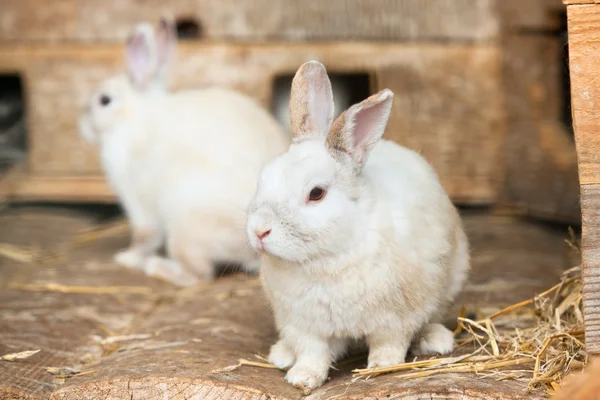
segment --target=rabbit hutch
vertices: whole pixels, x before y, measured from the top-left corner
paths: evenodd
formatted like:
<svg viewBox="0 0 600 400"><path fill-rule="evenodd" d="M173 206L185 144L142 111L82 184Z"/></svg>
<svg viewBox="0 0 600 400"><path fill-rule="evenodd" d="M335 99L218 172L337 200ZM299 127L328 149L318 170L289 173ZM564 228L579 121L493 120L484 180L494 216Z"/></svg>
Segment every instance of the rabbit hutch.
<svg viewBox="0 0 600 400"><path fill-rule="evenodd" d="M565 7L560 0L357 0L257 1L179 0L166 2L151 0L63 0L49 3L38 0L4 0L0 8L0 194L3 207L0 213L0 392L5 398L54 399L138 398L201 399L310 399L411 398L519 399L542 398L557 389L563 372L581 368L587 355L583 343L577 238L570 238L566 226L581 224L577 159L571 126ZM128 242L126 223L105 221L117 199L105 181L95 149L81 138L76 123L82 107L98 84L110 74L122 71L124 41L136 22L154 22L167 13L175 18L179 43L169 77L171 90L223 86L251 96L287 127L290 82L299 65L314 58L325 64L332 80L337 113L385 87L396 93L385 137L422 153L437 171L450 197L461 209L472 247L473 270L470 281L448 319L461 343L453 357L418 361L387 374L365 370L365 355L344 359L330 375L330 382L309 394L286 384L281 373L262 359L277 335L257 278L239 274L182 290L113 263L112 254ZM594 154L587 149L593 147L593 42L586 41L597 21L593 5L569 5L570 35L575 122L582 185L584 297L588 351L598 351L594 318ZM524 324L510 334L500 330L502 320Z"/></svg>

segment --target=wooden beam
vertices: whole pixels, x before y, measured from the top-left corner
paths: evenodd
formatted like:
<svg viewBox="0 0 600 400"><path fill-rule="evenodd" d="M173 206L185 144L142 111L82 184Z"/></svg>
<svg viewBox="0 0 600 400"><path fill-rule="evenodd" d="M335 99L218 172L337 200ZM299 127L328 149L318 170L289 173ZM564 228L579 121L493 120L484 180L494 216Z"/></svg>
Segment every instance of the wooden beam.
<svg viewBox="0 0 600 400"><path fill-rule="evenodd" d="M201 88L213 85L232 88L250 96L265 108L271 108L274 81L277 76L294 74L300 64L311 59L317 59L325 64L330 73L363 73L377 77L376 89L390 88L396 95L385 137L422 152L440 174L441 180L453 199L462 203L489 204L495 201L502 172L499 168L504 132L500 78L501 55L496 45L483 44L333 42L311 43L224 43L186 42L179 45L171 76L173 89ZM28 132L28 172L35 176L69 177L76 176L103 176L94 147L83 141L78 133L77 120L80 110L101 80L122 70L123 45L40 44L0 46L0 71L19 71L24 79L27 103L26 109Z"/></svg>
<svg viewBox="0 0 600 400"><path fill-rule="evenodd" d="M586 344L590 353L600 353L600 147L600 79L598 79L600 70L600 5L568 5L567 10L568 16L570 65L573 119L578 157L582 213L582 237L583 257L582 261L584 282L584 313L586 328Z"/></svg>
<svg viewBox="0 0 600 400"><path fill-rule="evenodd" d="M156 22L164 12L168 12L177 18L196 21L199 25L203 38L211 40L255 41L274 40L296 41L317 40L472 40L481 41L493 39L498 34L498 23L494 8L495 0L439 0L423 2L411 0L306 0L295 2L280 0L227 1L219 0L147 0L143 1L123 0L62 0L51 7L42 6L39 0L2 0L2 18L0 22L0 42L85 42L90 43L123 42L134 24L143 21Z"/></svg>
<svg viewBox="0 0 600 400"><path fill-rule="evenodd" d="M21 172L16 172L4 177L0 177L0 199L11 201L40 201L63 202L108 203L115 203L117 200L112 190L102 176L36 176Z"/></svg>

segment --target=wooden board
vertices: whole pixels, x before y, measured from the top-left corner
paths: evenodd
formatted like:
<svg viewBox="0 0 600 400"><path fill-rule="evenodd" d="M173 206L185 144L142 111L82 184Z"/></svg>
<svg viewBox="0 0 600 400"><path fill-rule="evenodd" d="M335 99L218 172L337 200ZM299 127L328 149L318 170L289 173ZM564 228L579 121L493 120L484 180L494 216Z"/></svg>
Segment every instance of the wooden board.
<svg viewBox="0 0 600 400"><path fill-rule="evenodd" d="M584 285L584 306L586 326L586 345L589 352L600 353L600 228L598 216L600 209L600 119L600 81L598 77L600 61L600 43L597 39L600 34L600 5L570 5L567 9L568 14L570 66L572 98L573 121L576 140L579 168L579 178L581 186L583 263Z"/></svg>
<svg viewBox="0 0 600 400"><path fill-rule="evenodd" d="M560 0L497 0L498 13L501 24L502 37L507 33L529 32L548 33L558 28L562 23L561 18L565 11L565 7Z"/></svg>
<svg viewBox="0 0 600 400"><path fill-rule="evenodd" d="M561 89L561 75L565 67L561 62L561 52L563 44L558 36L542 34L510 33L503 38L503 89L505 96L507 135L505 150L506 173L499 201L499 208L508 208L517 213L579 225L581 220L575 144L571 133L561 120L564 104Z"/></svg>
<svg viewBox="0 0 600 400"><path fill-rule="evenodd" d="M433 40L445 39L462 40L489 40L497 35L498 27L495 12L495 0L430 0L416 2L412 0L379 0L375 2L368 0L349 1L345 0L307 0L300 2L291 2L284 0L225 1L221 0L173 0L168 2L157 0L63 0L50 6L39 0L3 0L2 7L3 17L0 21L0 41L9 42L55 42L59 41L104 42L122 42L134 24L141 21L157 21L163 12L167 12L180 19L191 19L198 22L205 38L213 40L257 41L264 40L330 40L339 39L362 40L404 40L408 39Z"/></svg>
<svg viewBox="0 0 600 400"><path fill-rule="evenodd" d="M111 262L112 254L127 244L127 234L121 234L97 241L67 253L67 257L57 263L21 263L0 257L0 353L40 348L41 352L29 359L0 365L0 397L48 400L157 398L206 400L255 399L300 400L301 393L284 382L281 371L245 367L229 372L213 372L236 363L239 358L255 360L255 353L266 354L275 337L271 314L256 279L238 275L219 279L215 284L182 290L144 276L141 272L118 267ZM530 297L555 284L568 262L563 232L508 218L496 218L473 212L463 215L473 249L473 269L469 285L448 317L455 318L461 305L487 313ZM326 400L405 398L524 400L545 398L544 394L527 392L523 384L466 374L458 374L403 381L391 375L351 383L350 369L364 365L365 359L331 372L331 380L308 399ZM47 252L55 251L82 229L93 226L93 219L86 214L69 212L58 208L33 209L22 207L0 213L0 241L18 245L34 245ZM153 295L36 292L7 289L14 283L55 283L67 285L148 287ZM43 369L48 366L77 368L82 371L96 371L88 375L63 380L55 379ZM146 335L141 337L118 341L113 345L103 345L94 337L107 338L110 330L114 335Z"/></svg>
<svg viewBox="0 0 600 400"><path fill-rule="evenodd" d="M598 0L563 0L563 3L566 5L573 5L580 4L578 5L585 4L600 4L600 1Z"/></svg>
<svg viewBox="0 0 600 400"><path fill-rule="evenodd" d="M166 11L181 20L192 20L197 22L204 38L214 40L255 41L259 40L294 41L317 40L373 40L382 41L413 40L436 40L485 41L497 39L501 34L501 26L531 29L551 29L556 21L547 12L560 6L560 0L430 0L416 2L412 0L379 0L375 2L367 0L333 0L329 1L311 0L296 3L284 0L234 1L204 0L174 0L167 2L156 0L62 0L51 7L41 5L40 0L3 0L3 18L0 22L0 41L53 42L61 41L102 42L122 42L134 24L141 21L155 21Z"/></svg>
<svg viewBox="0 0 600 400"><path fill-rule="evenodd" d="M172 80L173 88L198 88L214 85L234 88L253 97L266 108L271 104L272 86L276 76L294 74L299 65L310 59L318 59L326 65L330 73L366 73L377 77L379 88L388 87L396 93L393 112L385 136L422 152L439 172L444 185L455 200L465 203L490 203L495 199L502 172L497 167L500 159L504 128L501 118L501 97L490 93L500 93L500 56L495 46L473 45L346 43L329 42L310 44L273 43L268 45L183 43L179 47ZM77 129L78 112L95 86L105 77L120 70L122 51L121 45L83 46L79 45L41 46L0 46L0 71L20 71L25 81L29 135L28 179L37 180L41 177L64 178L76 176L102 176L95 150L80 138ZM83 187L73 197L82 198L87 195Z"/></svg>
<svg viewBox="0 0 600 400"><path fill-rule="evenodd" d="M39 176L31 175L26 172L21 172L18 174L4 178L0 178L0 200L6 201L7 200L18 201L18 200L64 202L85 203L89 202L94 203L113 203L117 201L117 197L109 186L103 176L60 176L56 177L48 176Z"/></svg>

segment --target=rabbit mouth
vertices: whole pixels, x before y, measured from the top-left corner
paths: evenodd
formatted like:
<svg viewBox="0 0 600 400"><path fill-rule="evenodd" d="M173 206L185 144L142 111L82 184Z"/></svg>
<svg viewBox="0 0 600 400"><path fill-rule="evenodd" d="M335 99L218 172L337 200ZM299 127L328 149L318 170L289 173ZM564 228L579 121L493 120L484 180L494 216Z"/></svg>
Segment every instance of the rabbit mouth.
<svg viewBox="0 0 600 400"><path fill-rule="evenodd" d="M262 255L263 254L268 253L268 251L264 242L259 240L256 240L253 246L256 252Z"/></svg>

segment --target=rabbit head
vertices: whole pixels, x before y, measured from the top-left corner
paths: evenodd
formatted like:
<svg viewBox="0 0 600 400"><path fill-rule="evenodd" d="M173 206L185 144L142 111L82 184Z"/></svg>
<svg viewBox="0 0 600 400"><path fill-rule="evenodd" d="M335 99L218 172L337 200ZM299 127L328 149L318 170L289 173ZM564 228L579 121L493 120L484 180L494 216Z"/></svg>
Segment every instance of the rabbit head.
<svg viewBox="0 0 600 400"><path fill-rule="evenodd" d="M141 23L136 25L126 42L125 53L126 68L123 74L112 76L104 80L95 91L86 105L79 121L80 133L86 140L94 142L101 138L104 133L113 131L129 120L139 98L166 91L166 74L175 49L176 39L176 33L171 18L162 18L157 29L147 23Z"/></svg>
<svg viewBox="0 0 600 400"><path fill-rule="evenodd" d="M368 196L364 194L364 184L361 173L369 152L382 136L390 113L394 93L386 89L351 107L343 113L332 123L334 106L331 85L325 68L320 62L312 61L302 65L293 79L290 103L290 115L293 141L288 151L270 162L263 169L255 196L248 209L247 233L251 244L257 251L291 262L300 263L322 259L348 251L365 239L365 231L369 229Z"/></svg>

